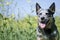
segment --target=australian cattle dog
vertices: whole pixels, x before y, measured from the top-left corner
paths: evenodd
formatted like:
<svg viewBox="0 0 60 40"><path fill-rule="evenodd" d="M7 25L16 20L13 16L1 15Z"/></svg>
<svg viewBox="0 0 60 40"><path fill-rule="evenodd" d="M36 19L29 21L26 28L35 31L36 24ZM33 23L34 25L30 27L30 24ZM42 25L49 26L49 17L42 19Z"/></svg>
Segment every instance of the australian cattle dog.
<svg viewBox="0 0 60 40"><path fill-rule="evenodd" d="M47 9L42 9L38 3L36 3L36 13L38 17L38 21L37 34L37 40L59 40L59 34L57 28L55 24L55 20L53 14L54 16L55 10L55 3L53 2L51 6Z"/></svg>

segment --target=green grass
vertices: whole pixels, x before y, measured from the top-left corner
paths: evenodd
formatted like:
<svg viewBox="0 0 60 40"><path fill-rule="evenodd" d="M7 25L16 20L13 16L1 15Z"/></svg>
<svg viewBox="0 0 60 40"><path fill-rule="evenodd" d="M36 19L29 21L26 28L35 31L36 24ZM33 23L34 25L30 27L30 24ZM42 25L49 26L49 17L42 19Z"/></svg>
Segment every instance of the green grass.
<svg viewBox="0 0 60 40"><path fill-rule="evenodd" d="M37 21L37 17L31 16L27 16L23 19L21 20L17 20L17 21L13 19L15 18L7 18L1 15L0 16L0 40L36 40L36 33ZM58 30L60 30L60 18L58 17L56 17L56 25L58 26Z"/></svg>

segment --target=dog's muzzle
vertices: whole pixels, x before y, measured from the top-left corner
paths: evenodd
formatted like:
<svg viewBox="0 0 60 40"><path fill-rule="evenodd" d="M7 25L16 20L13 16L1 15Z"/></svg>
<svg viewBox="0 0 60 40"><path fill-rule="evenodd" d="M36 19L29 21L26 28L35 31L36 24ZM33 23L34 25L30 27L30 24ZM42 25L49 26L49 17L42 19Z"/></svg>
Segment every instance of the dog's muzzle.
<svg viewBox="0 0 60 40"><path fill-rule="evenodd" d="M39 23L40 28L44 29L47 25L49 22L49 20L45 20L40 22Z"/></svg>

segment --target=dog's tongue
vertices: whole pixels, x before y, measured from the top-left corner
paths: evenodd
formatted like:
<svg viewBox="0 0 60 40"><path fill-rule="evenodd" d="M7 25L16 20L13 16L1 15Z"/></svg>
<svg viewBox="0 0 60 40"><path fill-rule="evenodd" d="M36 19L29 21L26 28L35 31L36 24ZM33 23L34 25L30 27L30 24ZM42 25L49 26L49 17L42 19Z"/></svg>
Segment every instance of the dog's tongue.
<svg viewBox="0 0 60 40"><path fill-rule="evenodd" d="M39 23L40 26L43 30L45 28L46 24L42 23Z"/></svg>

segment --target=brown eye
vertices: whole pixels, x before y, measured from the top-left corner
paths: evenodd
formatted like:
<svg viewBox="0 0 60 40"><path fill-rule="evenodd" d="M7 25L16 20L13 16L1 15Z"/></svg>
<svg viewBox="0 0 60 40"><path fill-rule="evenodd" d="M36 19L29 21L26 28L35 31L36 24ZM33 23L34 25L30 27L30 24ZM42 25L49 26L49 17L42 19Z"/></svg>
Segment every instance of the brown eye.
<svg viewBox="0 0 60 40"><path fill-rule="evenodd" d="M38 14L41 15L42 15L42 13Z"/></svg>

